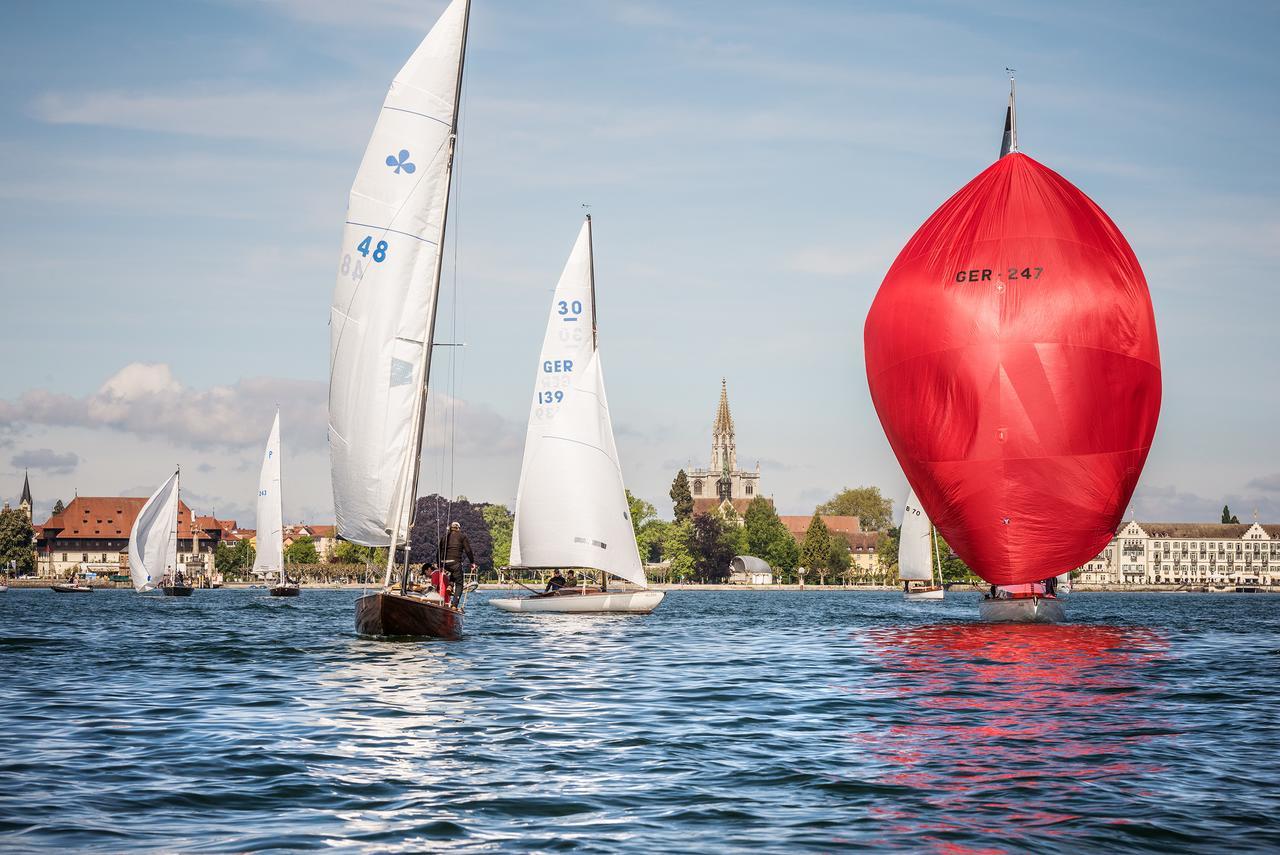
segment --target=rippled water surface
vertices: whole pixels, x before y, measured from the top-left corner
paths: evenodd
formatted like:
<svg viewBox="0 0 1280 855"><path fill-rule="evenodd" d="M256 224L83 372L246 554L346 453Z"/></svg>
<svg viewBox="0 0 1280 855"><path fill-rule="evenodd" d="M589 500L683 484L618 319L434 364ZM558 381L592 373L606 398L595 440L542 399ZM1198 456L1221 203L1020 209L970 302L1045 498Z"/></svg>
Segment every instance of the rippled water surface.
<svg viewBox="0 0 1280 855"><path fill-rule="evenodd" d="M190 600L143 597L117 590L77 596L15 589L0 596L0 849L232 851L303 848L339 850L827 851L854 846L913 851L1264 850L1280 848L1280 597L1218 595L1078 595L1070 601L1070 626L1006 627L977 624L975 595L952 596L944 604L906 604L896 594L855 592L673 592L651 617L510 616L473 597L464 641L391 644L357 638L352 629L354 591L307 591L297 601L269 599L264 591L200 591Z"/></svg>

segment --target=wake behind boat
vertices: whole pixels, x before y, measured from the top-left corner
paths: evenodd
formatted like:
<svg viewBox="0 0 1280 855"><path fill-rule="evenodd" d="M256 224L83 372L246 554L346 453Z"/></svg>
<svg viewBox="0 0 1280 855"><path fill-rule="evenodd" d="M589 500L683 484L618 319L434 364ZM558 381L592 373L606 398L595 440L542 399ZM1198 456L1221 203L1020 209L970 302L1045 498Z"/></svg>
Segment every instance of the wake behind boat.
<svg viewBox="0 0 1280 855"><path fill-rule="evenodd" d="M458 638L462 631L463 609L409 593L409 532L414 520L449 199L470 6L469 0L453 0L392 82L350 193L330 320L331 344L329 426L333 492L338 532L343 539L360 545L389 548L384 590L358 598L354 627L360 635ZM400 556L404 556L398 593L391 587Z"/></svg>
<svg viewBox="0 0 1280 855"><path fill-rule="evenodd" d="M540 355L517 496L510 560L511 568L538 570L588 570L601 572L602 584L609 574L647 589L631 520L606 397L597 337L592 221L587 215L556 288ZM661 591L616 592L570 585L524 598L491 599L493 606L508 612L545 613L649 613L664 599Z"/></svg>

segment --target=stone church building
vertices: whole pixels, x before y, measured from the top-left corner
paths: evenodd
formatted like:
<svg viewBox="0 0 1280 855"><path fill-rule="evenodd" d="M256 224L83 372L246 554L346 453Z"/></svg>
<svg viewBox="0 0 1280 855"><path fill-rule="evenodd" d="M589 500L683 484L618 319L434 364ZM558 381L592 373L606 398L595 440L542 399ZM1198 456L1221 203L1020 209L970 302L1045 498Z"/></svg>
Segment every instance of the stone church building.
<svg viewBox="0 0 1280 855"><path fill-rule="evenodd" d="M758 462L754 471L739 469L736 450L735 430L727 396L727 382L722 378L721 396L713 425L712 448L709 468L688 470L689 485L694 504L694 514L714 511L728 501L740 517L744 514L751 500L760 494L760 470Z"/></svg>

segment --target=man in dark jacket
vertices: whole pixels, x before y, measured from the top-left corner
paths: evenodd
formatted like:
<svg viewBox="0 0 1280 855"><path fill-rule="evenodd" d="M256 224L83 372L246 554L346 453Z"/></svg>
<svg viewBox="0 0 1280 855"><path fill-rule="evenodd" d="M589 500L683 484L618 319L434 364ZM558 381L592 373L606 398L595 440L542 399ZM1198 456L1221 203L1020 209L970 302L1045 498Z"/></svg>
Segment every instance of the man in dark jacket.
<svg viewBox="0 0 1280 855"><path fill-rule="evenodd" d="M456 606L461 600L464 575L464 566L461 558L465 553L470 570L476 570L475 557L468 539L462 531L459 523L455 521L450 523L449 529L438 544L438 558L449 572L453 593L452 601Z"/></svg>

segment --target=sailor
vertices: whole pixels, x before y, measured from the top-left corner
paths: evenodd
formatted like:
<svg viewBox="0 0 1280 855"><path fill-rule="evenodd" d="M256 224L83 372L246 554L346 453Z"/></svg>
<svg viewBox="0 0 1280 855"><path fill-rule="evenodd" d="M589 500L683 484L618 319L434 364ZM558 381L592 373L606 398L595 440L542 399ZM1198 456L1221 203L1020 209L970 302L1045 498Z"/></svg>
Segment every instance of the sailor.
<svg viewBox="0 0 1280 855"><path fill-rule="evenodd" d="M566 586L566 580L559 570L556 570L551 578L548 580L544 589L544 593L551 593L559 590Z"/></svg>
<svg viewBox="0 0 1280 855"><path fill-rule="evenodd" d="M1051 576L1044 580L1043 579L1044 593L1047 596L1056 596L1057 580L1057 576Z"/></svg>
<svg viewBox="0 0 1280 855"><path fill-rule="evenodd" d="M466 555L470 570L474 571L476 567L474 553L467 537L461 530L460 522L455 521L450 523L448 531L438 544L438 557L449 574L453 589L453 602L456 606L461 599L464 572L461 557Z"/></svg>
<svg viewBox="0 0 1280 855"><path fill-rule="evenodd" d="M579 583L574 570L569 570L566 578L565 585L566 587L571 588L577 587Z"/></svg>

